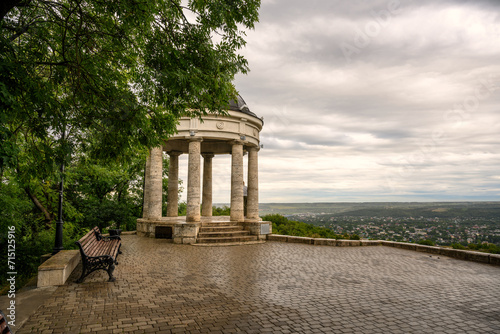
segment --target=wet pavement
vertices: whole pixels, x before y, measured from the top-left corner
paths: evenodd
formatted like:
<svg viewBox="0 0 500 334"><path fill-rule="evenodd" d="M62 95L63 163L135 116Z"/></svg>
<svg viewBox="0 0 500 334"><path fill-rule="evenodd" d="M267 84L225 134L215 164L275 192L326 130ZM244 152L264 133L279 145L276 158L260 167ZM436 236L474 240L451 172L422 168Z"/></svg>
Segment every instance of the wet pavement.
<svg viewBox="0 0 500 334"><path fill-rule="evenodd" d="M221 247L200 247L168 243L164 240L125 235L122 239L122 254L115 272L116 282L106 282L107 275L104 271L91 274L82 285L73 282L79 277L81 268L77 268L66 285L60 286L24 324L16 333L276 333L500 333L500 267L383 246L367 247L332 247L270 242L261 244Z"/></svg>

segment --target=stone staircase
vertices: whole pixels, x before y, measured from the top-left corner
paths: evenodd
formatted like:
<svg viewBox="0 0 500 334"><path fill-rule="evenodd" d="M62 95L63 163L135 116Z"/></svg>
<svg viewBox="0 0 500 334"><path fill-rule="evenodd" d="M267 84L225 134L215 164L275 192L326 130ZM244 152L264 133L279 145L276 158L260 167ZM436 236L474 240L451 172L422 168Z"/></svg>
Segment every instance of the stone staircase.
<svg viewBox="0 0 500 334"><path fill-rule="evenodd" d="M215 244L234 243L251 242L258 241L258 237L254 235L250 235L250 232L243 229L237 222L225 221L221 221L219 222L203 222L198 234L197 244Z"/></svg>

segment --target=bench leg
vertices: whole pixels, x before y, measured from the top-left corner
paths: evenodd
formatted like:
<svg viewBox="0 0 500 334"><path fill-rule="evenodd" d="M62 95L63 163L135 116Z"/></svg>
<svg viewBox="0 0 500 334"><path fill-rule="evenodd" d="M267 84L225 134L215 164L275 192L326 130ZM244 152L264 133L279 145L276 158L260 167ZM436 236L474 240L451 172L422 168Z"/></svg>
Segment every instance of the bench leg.
<svg viewBox="0 0 500 334"><path fill-rule="evenodd" d="M80 277L76 282L78 283L82 283L84 280L86 276L85 273L85 267L82 268L82 273Z"/></svg>
<svg viewBox="0 0 500 334"><path fill-rule="evenodd" d="M113 276L113 272L115 268L114 262L113 264L112 262L109 266L108 270L107 270L109 278L108 282L113 282L117 279L114 277Z"/></svg>

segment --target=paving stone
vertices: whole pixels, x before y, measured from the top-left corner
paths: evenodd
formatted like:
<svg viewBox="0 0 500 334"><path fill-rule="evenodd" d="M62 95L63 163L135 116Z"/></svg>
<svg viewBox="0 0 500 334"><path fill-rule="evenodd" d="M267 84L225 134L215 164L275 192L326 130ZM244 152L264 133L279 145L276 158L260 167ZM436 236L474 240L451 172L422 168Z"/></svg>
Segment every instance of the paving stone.
<svg viewBox="0 0 500 334"><path fill-rule="evenodd" d="M16 333L263 333L453 333L464 332L500 333L500 302L500 267L459 260L440 255L439 259L435 256L396 247L321 247L298 243L268 242L261 244L226 247L199 247L173 244L160 239L145 238L134 235L124 235L121 255L115 272L116 282L109 283L105 272L96 272L88 276L83 284L74 283L79 276L81 268L76 269L65 286L60 286L44 304Z"/></svg>

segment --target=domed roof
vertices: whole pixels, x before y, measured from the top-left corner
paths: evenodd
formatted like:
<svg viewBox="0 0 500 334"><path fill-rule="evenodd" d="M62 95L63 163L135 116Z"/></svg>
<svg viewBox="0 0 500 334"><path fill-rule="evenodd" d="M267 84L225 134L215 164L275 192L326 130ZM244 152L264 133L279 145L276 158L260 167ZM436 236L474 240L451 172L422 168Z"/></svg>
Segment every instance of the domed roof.
<svg viewBox="0 0 500 334"><path fill-rule="evenodd" d="M231 100L229 102L229 110L241 112L254 117L259 118L257 115L252 112L251 112L243 98L239 95L238 96L237 101Z"/></svg>

